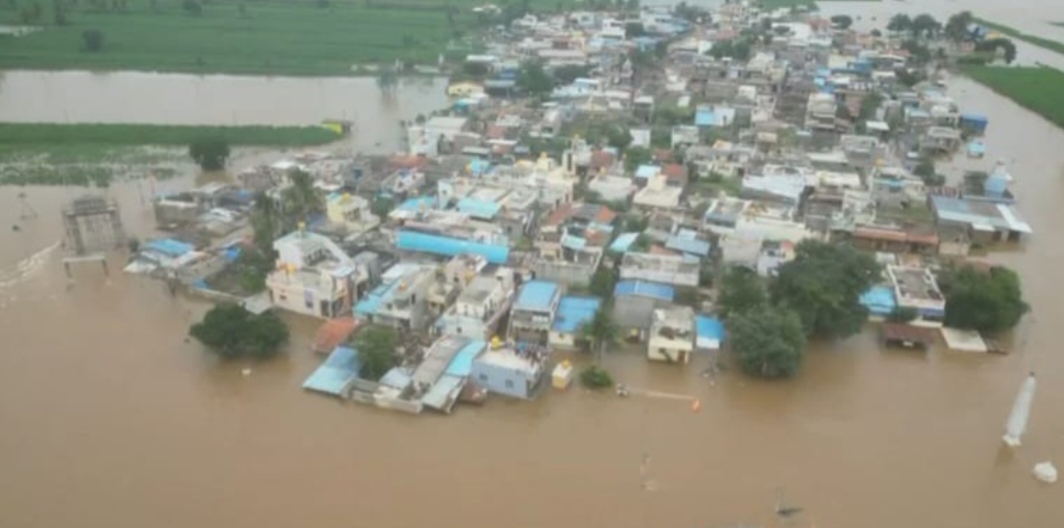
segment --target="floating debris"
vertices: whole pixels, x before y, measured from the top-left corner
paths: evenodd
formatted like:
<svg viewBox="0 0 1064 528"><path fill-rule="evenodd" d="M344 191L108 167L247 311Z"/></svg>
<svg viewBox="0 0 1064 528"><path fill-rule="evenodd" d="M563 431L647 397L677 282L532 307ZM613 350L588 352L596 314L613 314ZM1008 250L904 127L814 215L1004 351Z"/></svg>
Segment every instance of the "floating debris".
<svg viewBox="0 0 1064 528"><path fill-rule="evenodd" d="M1057 478L1057 471L1054 465L1049 460L1035 465L1033 471L1035 478L1042 482L1051 484L1056 482Z"/></svg>
<svg viewBox="0 0 1064 528"><path fill-rule="evenodd" d="M1024 381L1017 396L1007 421L1006 428L1006 433L1003 437L1004 444L1014 448L1020 445L1020 439L1026 428L1037 383L1033 371Z"/></svg>

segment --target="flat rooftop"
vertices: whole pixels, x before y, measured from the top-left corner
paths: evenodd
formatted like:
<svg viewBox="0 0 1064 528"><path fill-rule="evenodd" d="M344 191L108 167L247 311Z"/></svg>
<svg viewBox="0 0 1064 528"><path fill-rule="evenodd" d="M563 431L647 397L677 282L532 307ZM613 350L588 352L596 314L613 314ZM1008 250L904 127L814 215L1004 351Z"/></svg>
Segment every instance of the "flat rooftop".
<svg viewBox="0 0 1064 528"><path fill-rule="evenodd" d="M550 311L552 302L554 296L558 290L558 285L553 282L538 280L534 280L526 283L522 286L520 292L514 305L514 309L520 310L539 311Z"/></svg>
<svg viewBox="0 0 1064 528"><path fill-rule="evenodd" d="M900 296L909 300L932 301L945 301L943 296L930 272L924 268L914 267L888 266L888 272Z"/></svg>

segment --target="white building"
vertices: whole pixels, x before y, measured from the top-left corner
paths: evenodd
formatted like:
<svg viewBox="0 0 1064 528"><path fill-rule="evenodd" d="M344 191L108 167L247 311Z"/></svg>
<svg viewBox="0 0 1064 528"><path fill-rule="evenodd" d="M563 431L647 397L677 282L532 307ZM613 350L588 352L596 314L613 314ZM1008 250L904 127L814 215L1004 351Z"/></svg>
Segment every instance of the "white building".
<svg viewBox="0 0 1064 528"><path fill-rule="evenodd" d="M633 204L639 206L655 208L674 209L679 207L681 197L683 192L683 188L679 186L672 186L668 185L668 179L664 174L659 174L654 177L649 179L647 185L642 189L636 193L633 199Z"/></svg>
<svg viewBox="0 0 1064 528"><path fill-rule="evenodd" d="M268 275L266 282L271 302L279 308L314 317L333 318L349 313L354 299L355 286L368 278L368 271L356 265L344 251L327 237L300 230L275 240L273 246L278 255L277 270Z"/></svg>
<svg viewBox="0 0 1064 528"><path fill-rule="evenodd" d="M514 290L514 272L511 268L501 267L492 275L479 275L473 279L457 298L455 302L436 322L434 330L441 335L460 335L477 339L490 340L496 333L496 327L512 301Z"/></svg>
<svg viewBox="0 0 1064 528"><path fill-rule="evenodd" d="M648 359L673 363L688 363L695 347L695 313L690 307L682 306L656 309L653 313L649 335L647 353Z"/></svg>

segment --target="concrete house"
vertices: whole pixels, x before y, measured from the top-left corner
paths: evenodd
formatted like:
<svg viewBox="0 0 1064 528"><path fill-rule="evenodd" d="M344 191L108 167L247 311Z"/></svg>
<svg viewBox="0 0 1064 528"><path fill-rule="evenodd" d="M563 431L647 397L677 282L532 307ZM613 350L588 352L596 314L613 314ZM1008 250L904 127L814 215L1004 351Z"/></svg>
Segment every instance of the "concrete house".
<svg viewBox="0 0 1064 528"><path fill-rule="evenodd" d="M617 325L623 330L627 332L637 331L644 332L649 328L653 312L659 308L671 306L675 296L675 288L670 285L634 280L622 280L617 283L614 290L613 317Z"/></svg>
<svg viewBox="0 0 1064 528"><path fill-rule="evenodd" d="M398 263L382 275L383 282L360 300L355 307L355 314L373 323L407 331L422 331L431 323L432 317L428 305L429 291L435 283L435 269L431 266L408 263Z"/></svg>
<svg viewBox="0 0 1064 528"><path fill-rule="evenodd" d="M681 286L695 287L698 285L700 267L697 261L692 261L678 255L670 255L628 252L623 256L620 268L620 278L626 280L639 280Z"/></svg>
<svg viewBox="0 0 1064 528"><path fill-rule="evenodd" d="M314 317L333 318L349 314L359 283L369 279L368 271L359 266L337 245L325 236L300 230L275 240L273 246L278 255L276 270L267 276L266 283L271 302L279 308Z"/></svg>
<svg viewBox="0 0 1064 528"><path fill-rule="evenodd" d="M919 322L940 326L944 318L946 301L945 297L940 290L934 277L930 270L920 267L890 265L885 269L893 287L896 306L900 308L911 308L919 314Z"/></svg>
<svg viewBox="0 0 1064 528"><path fill-rule="evenodd" d="M695 348L695 313L690 307L682 306L676 306L655 310L652 317L647 350L648 359L673 363L688 363Z"/></svg>
<svg viewBox="0 0 1064 528"><path fill-rule="evenodd" d="M508 332L510 340L521 343L545 346L549 343L549 336L553 323L555 313L561 297L560 289L556 283L539 280L532 280L521 286L510 315L510 324Z"/></svg>
<svg viewBox="0 0 1064 528"><path fill-rule="evenodd" d="M476 276L460 294L453 305L439 317L435 325L435 331L441 335L461 335L488 341L499 333L499 323L510 308L514 292L514 269L502 267L496 270L493 274Z"/></svg>

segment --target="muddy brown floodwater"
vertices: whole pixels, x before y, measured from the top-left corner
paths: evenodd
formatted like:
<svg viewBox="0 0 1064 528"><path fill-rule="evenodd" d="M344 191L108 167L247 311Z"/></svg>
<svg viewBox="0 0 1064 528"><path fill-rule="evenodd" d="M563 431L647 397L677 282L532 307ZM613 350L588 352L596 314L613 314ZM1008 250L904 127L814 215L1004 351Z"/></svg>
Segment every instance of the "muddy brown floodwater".
<svg viewBox="0 0 1064 528"><path fill-rule="evenodd" d="M20 222L16 188L0 188L0 472L0 528L103 527L136 528L344 526L668 527L718 526L741 521L774 526L775 488L785 486L787 501L806 510L794 525L823 527L1050 528L1064 524L1064 488L1041 485L1029 474L1036 461L1064 462L1064 357L1059 346L1064 315L1064 243L1055 231L1064 223L1064 132L968 80L958 79L950 87L962 106L990 116L986 165L1000 158L1010 160L1020 207L1037 233L1021 250L991 256L1020 271L1032 310L1011 340L1015 353L1005 357L881 351L867 333L842 342L814 347L797 379L784 383L759 383L729 372L712 385L698 375L707 360L682 368L649 364L638 354L615 354L606 360L618 378L629 384L701 397L701 412L692 413L686 403L587 394L581 391L552 392L534 403L491 399L484 408L459 408L454 415L410 417L310 395L299 387L318 362L307 350L312 321L292 318L294 337L287 357L252 366L251 376L240 375L246 364L219 364L184 339L188 324L207 309L203 303L170 296L159 283L89 267L78 268L71 287L61 271L58 208L76 189L25 188L40 218ZM1041 377L1029 431L1015 453L1001 449L1002 428L1017 388L1030 368ZM141 182L112 187L131 230L144 235L153 227ZM655 486L645 492L640 481L643 458Z"/></svg>

